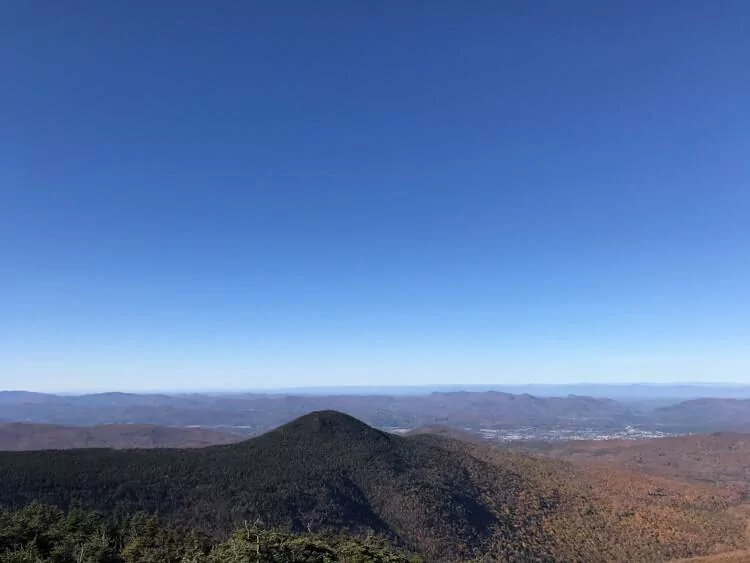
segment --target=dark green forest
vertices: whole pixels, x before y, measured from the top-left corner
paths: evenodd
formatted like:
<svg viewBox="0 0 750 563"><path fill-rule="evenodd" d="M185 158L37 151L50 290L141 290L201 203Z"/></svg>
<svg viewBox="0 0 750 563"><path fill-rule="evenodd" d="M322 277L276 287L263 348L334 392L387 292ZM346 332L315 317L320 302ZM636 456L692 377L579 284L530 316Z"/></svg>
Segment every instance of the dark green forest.
<svg viewBox="0 0 750 563"><path fill-rule="evenodd" d="M236 531L223 541L215 541L205 535L160 523L157 518L141 513L122 519L109 518L95 512L73 508L66 513L58 508L33 503L24 508L14 511L0 510L0 561L7 563L243 563L257 562L308 563L348 562L417 563L419 559L398 553L375 538L357 539L343 536L295 535L265 529L257 523L249 524Z"/></svg>

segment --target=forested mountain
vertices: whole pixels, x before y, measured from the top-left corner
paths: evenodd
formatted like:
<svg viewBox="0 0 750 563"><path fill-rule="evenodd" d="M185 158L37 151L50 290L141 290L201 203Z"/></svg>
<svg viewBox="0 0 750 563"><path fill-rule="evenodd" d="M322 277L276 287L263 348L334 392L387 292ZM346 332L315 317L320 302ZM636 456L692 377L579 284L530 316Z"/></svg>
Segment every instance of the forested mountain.
<svg viewBox="0 0 750 563"><path fill-rule="evenodd" d="M138 424L100 425L89 427L73 427L43 424L21 423L0 423L0 451L23 451L53 449L98 448L129 449L136 448L168 448L199 447L237 442L241 439L237 436L209 429L199 428L178 428Z"/></svg>
<svg viewBox="0 0 750 563"><path fill-rule="evenodd" d="M162 522L187 527L219 541L234 529L259 521L265 529L328 535L346 533L364 537L372 533L409 552L417 552L432 560L465 560L478 557L514 561L655 561L701 554L744 545L744 523L727 510L739 500L706 487L684 485L657 478L583 471L565 462L539 459L436 436L399 437L376 430L349 416L329 411L308 414L278 429L242 443L200 449L116 451L106 450L0 453L0 504L17 508L36 501L65 508L77 505L122 519L140 511L157 514Z"/></svg>

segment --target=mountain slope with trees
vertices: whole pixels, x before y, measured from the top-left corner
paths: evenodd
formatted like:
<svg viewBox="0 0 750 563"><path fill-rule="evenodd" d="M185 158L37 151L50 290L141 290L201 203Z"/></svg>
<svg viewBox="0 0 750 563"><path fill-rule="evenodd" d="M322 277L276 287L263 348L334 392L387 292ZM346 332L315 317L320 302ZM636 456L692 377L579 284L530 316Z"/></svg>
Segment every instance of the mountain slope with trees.
<svg viewBox="0 0 750 563"><path fill-rule="evenodd" d="M0 510L0 561L7 563L152 563L258 563L272 561L278 563L330 563L334 562L409 563L418 560L394 550L375 538L359 539L339 536L295 535L267 530L256 525L248 525L236 531L226 540L216 541L199 533L163 524L153 517L140 513L124 518L117 519L75 508L66 513L57 508L34 503L16 511Z"/></svg>
<svg viewBox="0 0 750 563"><path fill-rule="evenodd" d="M318 534L377 535L406 550L437 560L466 560L483 556L507 561L610 561L659 560L705 554L744 545L744 524L727 510L736 500L696 486L680 485L650 477L619 478L582 471L567 462L539 459L431 435L401 437L378 431L347 415L328 411L311 413L262 436L237 444L190 450L80 450L0 454L0 504L17 508L36 501L64 508L77 505L122 519L141 511L154 514L162 521L219 539L248 522L259 522L265 529Z"/></svg>
<svg viewBox="0 0 750 563"><path fill-rule="evenodd" d="M520 443L507 446L518 450L587 464L595 463L616 468L626 468L633 472L679 479L690 482L711 484L744 492L750 496L750 484L748 480L750 464L750 434L727 432L668 437L649 440L629 440L537 442Z"/></svg>

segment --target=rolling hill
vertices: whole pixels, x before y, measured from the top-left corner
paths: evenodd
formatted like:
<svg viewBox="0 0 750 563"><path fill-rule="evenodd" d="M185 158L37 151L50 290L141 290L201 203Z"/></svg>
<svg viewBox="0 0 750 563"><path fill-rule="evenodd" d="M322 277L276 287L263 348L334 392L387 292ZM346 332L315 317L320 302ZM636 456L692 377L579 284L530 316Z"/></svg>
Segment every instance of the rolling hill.
<svg viewBox="0 0 750 563"><path fill-rule="evenodd" d="M121 425L100 425L92 427L72 427L42 424L20 423L0 423L0 451L23 451L53 449L99 448L125 449L148 448L170 448L201 447L211 445L225 444L239 441L239 437L213 430L198 428L175 428L159 426L135 424Z"/></svg>
<svg viewBox="0 0 750 563"><path fill-rule="evenodd" d="M512 561L656 561L711 553L745 546L744 522L729 510L739 501L729 495L716 494L716 488L682 484L656 477L583 470L566 462L536 458L427 434L404 438L378 431L349 416L325 410L306 415L262 436L240 443L199 449L117 451L97 449L0 454L0 504L16 508L37 501L66 508L75 504L111 514L130 514L141 510L158 514L162 520L220 537L249 521L262 522L265 527L299 532L373 534L432 559L461 560L482 556Z"/></svg>
<svg viewBox="0 0 750 563"><path fill-rule="evenodd" d="M646 440L573 441L565 442L515 444L515 448L532 453L540 453L546 456L589 464L596 463L641 473L679 479L684 481L730 487L738 491L750 492L750 434L722 432L720 433L688 435Z"/></svg>

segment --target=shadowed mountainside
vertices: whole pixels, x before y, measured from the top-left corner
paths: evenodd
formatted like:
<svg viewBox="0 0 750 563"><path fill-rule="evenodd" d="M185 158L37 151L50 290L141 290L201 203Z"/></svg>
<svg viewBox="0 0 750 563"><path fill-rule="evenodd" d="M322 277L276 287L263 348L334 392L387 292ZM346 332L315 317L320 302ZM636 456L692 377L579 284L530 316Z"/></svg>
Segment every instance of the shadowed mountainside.
<svg viewBox="0 0 750 563"><path fill-rule="evenodd" d="M431 425L420 427L406 431L402 435L413 437L423 435L429 435L442 437L448 439L452 439L465 442L477 444L484 444L487 442L477 435L466 431L443 425Z"/></svg>
<svg viewBox="0 0 750 563"><path fill-rule="evenodd" d="M540 459L432 435L401 437L381 432L341 413L327 411L311 413L268 433L242 443L191 450L81 450L0 454L0 503L18 507L36 501L65 507L75 504L113 514L130 514L139 509L158 514L163 519L220 536L248 521L260 520L269 528L324 533L377 534L398 545L434 559L466 559L489 554L497 559L516 561L572 560L654 561L712 553L717 550L744 546L744 524L728 510L738 500L708 487L684 485L659 478L583 470L565 462Z"/></svg>

